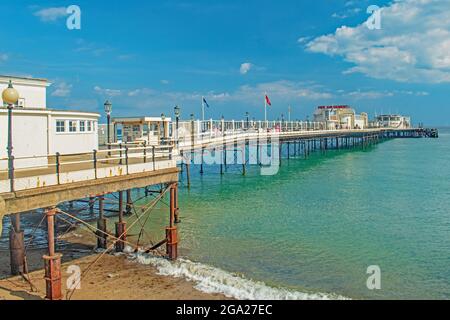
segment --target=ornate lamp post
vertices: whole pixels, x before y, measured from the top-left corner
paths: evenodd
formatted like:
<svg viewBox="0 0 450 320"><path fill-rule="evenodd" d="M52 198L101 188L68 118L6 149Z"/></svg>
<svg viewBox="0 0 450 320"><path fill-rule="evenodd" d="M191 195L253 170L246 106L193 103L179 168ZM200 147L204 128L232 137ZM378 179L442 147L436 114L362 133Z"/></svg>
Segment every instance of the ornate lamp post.
<svg viewBox="0 0 450 320"><path fill-rule="evenodd" d="M175 137L177 146L178 145L178 141L179 135L178 137L179 123L180 112L180 108L177 104L174 109L174 113L176 118L176 130Z"/></svg>
<svg viewBox="0 0 450 320"><path fill-rule="evenodd" d="M112 105L110 101L108 100L106 100L104 104L104 108L107 118L107 140L108 148L110 148L111 139L110 138L110 125L111 119Z"/></svg>
<svg viewBox="0 0 450 320"><path fill-rule="evenodd" d="M9 234L10 248L10 255L11 273L14 275L18 275L23 271L24 263L24 235L20 225L20 212L11 216L12 227ZM12 142L12 113L14 106L19 101L19 93L13 86L11 81L9 81L9 85L2 93L2 99L5 104L7 104L8 114L7 155L8 153L8 178L10 181L10 191L14 193L14 158L12 154L13 149Z"/></svg>
<svg viewBox="0 0 450 320"><path fill-rule="evenodd" d="M19 94L17 90L13 86L11 81L9 81L9 85L2 93L2 97L3 101L7 104L8 114L8 139L7 143L8 165L8 179L10 179L10 187L12 193L14 190L14 158L12 154L13 149L12 142L12 111L15 104L17 104L19 98Z"/></svg>

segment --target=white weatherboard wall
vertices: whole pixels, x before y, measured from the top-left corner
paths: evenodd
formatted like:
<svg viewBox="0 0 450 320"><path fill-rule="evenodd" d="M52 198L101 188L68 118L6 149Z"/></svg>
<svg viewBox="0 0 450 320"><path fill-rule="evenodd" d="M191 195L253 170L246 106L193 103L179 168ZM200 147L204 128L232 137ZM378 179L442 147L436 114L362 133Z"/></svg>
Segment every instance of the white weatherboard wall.
<svg viewBox="0 0 450 320"><path fill-rule="evenodd" d="M69 111L58 111L46 109L42 110L20 109L13 109L12 128L13 155L16 159L13 166L18 169L34 166L45 166L47 163L47 155L54 155L58 152L63 154L92 152L94 149L98 149L98 139L97 124L99 114ZM7 167L7 161L3 159L7 157L7 135L8 131L7 112L7 108L0 108L0 159L0 170L5 170ZM92 121L92 127L91 131L80 132L79 121ZM56 120L65 121L66 125L66 132L56 132ZM69 132L68 127L68 121L76 121L77 125L77 132ZM19 159L27 156L28 159Z"/></svg>
<svg viewBox="0 0 450 320"><path fill-rule="evenodd" d="M14 87L19 93L19 105L26 108L31 108L46 109L46 89L50 84L47 80L43 79L36 79L16 77L4 76L0 76L0 93L8 86L10 79Z"/></svg>
<svg viewBox="0 0 450 320"><path fill-rule="evenodd" d="M52 133L50 137L50 143L49 154L54 154L58 151L60 154L83 153L91 152L95 149L98 150L98 122L99 115L86 113L64 112L59 111L57 112L53 112L51 116L52 120L50 122L52 126L50 130ZM92 121L92 127L91 131L80 132L80 121ZM66 125L66 132L56 132L56 121L65 121ZM69 121L77 121L77 132L70 132L68 129L68 125Z"/></svg>

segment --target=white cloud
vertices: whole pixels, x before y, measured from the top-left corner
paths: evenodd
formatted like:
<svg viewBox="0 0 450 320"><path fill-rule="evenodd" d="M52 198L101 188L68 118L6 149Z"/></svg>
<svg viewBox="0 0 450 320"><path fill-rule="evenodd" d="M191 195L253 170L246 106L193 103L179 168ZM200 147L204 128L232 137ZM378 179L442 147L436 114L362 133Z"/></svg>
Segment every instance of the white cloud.
<svg viewBox="0 0 450 320"><path fill-rule="evenodd" d="M39 17L41 21L46 22L53 22L59 19L67 16L66 7L49 7L51 8L47 8L39 10L35 12L34 13L35 16Z"/></svg>
<svg viewBox="0 0 450 320"><path fill-rule="evenodd" d="M424 96L428 96L430 93L423 91L418 91L396 90L390 90L392 91L386 90L382 91L370 90L365 91L363 90L358 90L356 91L352 91L348 92L342 91L340 93L343 98L348 98L356 100L368 100L377 99L396 96L402 95L417 96L417 97Z"/></svg>
<svg viewBox="0 0 450 320"><path fill-rule="evenodd" d="M297 41L298 43L303 44L308 42L311 38L311 37L306 36L304 37L300 37Z"/></svg>
<svg viewBox="0 0 450 320"><path fill-rule="evenodd" d="M332 93L322 88L321 86L309 83L290 81L286 80L277 81L262 83L251 86L252 85L246 85L242 86L237 90L229 95L229 100L239 101L255 105L259 104L266 91L273 101L281 101L285 102L303 100L318 100L329 99L333 97Z"/></svg>
<svg viewBox="0 0 450 320"><path fill-rule="evenodd" d="M57 97L67 97L70 95L72 87L72 85L65 83L67 82L62 82L57 85L55 90L53 91L51 95Z"/></svg>
<svg viewBox="0 0 450 320"><path fill-rule="evenodd" d="M99 86L95 86L94 89L95 92L101 95L110 97L114 97L122 95L122 90L114 89L110 89L102 88Z"/></svg>
<svg viewBox="0 0 450 320"><path fill-rule="evenodd" d="M358 72L377 79L389 79L401 82L437 83L450 82L450 13L448 0L394 0L391 4L383 8L381 14L381 30L369 30L364 22L355 27L341 26L334 33L317 37L306 45L307 50L311 52L322 53L332 56L338 56L355 65L344 72L348 74Z"/></svg>
<svg viewBox="0 0 450 320"><path fill-rule="evenodd" d="M160 80L161 84L168 85L170 83L169 80L162 79L164 80Z"/></svg>
<svg viewBox="0 0 450 320"><path fill-rule="evenodd" d="M251 69L253 65L249 62L245 62L247 63L242 63L240 67L240 73L243 75L247 74Z"/></svg>

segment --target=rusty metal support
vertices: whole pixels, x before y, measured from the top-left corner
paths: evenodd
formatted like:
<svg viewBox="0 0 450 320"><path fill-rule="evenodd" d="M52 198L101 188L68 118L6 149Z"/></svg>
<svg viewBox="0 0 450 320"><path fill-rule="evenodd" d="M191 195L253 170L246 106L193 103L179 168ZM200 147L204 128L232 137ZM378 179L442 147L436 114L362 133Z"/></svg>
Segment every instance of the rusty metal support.
<svg viewBox="0 0 450 320"><path fill-rule="evenodd" d="M106 227L107 222L106 218L104 216L104 199L103 195L98 197L99 207L99 217L97 221L97 229L98 229L103 232L97 232L97 247L99 248L106 249L107 247L107 239L108 235L106 234L107 230L107 225Z"/></svg>
<svg viewBox="0 0 450 320"><path fill-rule="evenodd" d="M170 187L170 220L169 227L166 228L166 237L167 241L166 246L166 252L170 260L176 260L178 255L177 245L178 245L177 231L177 227L174 225L175 221L175 212L176 210L175 203L177 184L172 184Z"/></svg>
<svg viewBox="0 0 450 320"><path fill-rule="evenodd" d="M55 237L54 218L56 214L56 208L49 208L45 211L47 218L48 246L48 255L44 255L43 257L45 265L46 296L46 299L53 300L62 300L61 269L61 259L62 255L55 253Z"/></svg>
<svg viewBox="0 0 450 320"><path fill-rule="evenodd" d="M175 184L174 187L174 211L175 209L174 216L174 223L180 223L179 214L178 196L178 184Z"/></svg>
<svg viewBox="0 0 450 320"><path fill-rule="evenodd" d="M24 232L20 228L20 212L11 216L11 226L9 236L10 255L10 259L11 275L19 275L24 269L24 258L25 254L24 245Z"/></svg>
<svg viewBox="0 0 450 320"><path fill-rule="evenodd" d="M124 222L123 217L123 191L119 191L119 206L118 210L119 214L119 220L116 224L116 236L119 240L115 242L115 248L116 252L122 252L126 244L122 241L126 241L126 222Z"/></svg>
<svg viewBox="0 0 450 320"><path fill-rule="evenodd" d="M126 192L126 213L127 215L131 215L132 206L133 204L132 200L131 189L128 189Z"/></svg>

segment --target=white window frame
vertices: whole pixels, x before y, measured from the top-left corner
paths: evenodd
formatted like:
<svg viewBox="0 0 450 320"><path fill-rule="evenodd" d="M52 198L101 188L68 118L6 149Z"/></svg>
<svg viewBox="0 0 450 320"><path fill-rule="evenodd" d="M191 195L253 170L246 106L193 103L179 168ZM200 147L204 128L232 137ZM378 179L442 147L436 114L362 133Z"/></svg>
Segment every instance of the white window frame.
<svg viewBox="0 0 450 320"><path fill-rule="evenodd" d="M64 120L56 120L55 124L56 132L57 133L65 133L66 131L66 121ZM57 124L61 123L63 124L62 129L63 129L62 131L58 130L62 127Z"/></svg>
<svg viewBox="0 0 450 320"><path fill-rule="evenodd" d="M78 132L78 120L68 120L68 130L69 128L68 132L70 133L74 133ZM74 123L75 125L74 127L70 124ZM74 130L71 129L75 128L74 129Z"/></svg>
<svg viewBox="0 0 450 320"><path fill-rule="evenodd" d="M83 132L81 133L87 132L86 127L86 120L80 120L79 123L79 132Z"/></svg>

